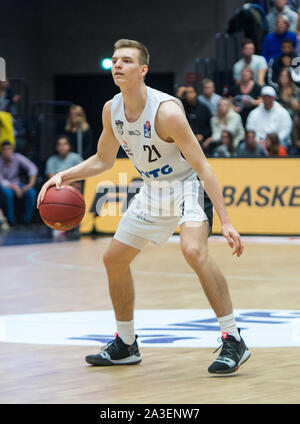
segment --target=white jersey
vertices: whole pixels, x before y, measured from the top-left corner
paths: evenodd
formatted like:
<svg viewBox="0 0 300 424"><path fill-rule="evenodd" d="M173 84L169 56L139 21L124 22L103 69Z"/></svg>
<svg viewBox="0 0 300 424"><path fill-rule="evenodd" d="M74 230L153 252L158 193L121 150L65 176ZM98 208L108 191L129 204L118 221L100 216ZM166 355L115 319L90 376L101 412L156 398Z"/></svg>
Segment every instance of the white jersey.
<svg viewBox="0 0 300 424"><path fill-rule="evenodd" d="M161 139L156 132L155 127L155 120L158 109L161 103L167 101L173 100L182 106L180 100L167 94L147 86L147 96L145 108L137 121L129 123L126 118L124 108L124 102L122 93L117 94L112 100L111 113L112 127L115 136L147 185L154 181L168 181L169 183L188 180L186 179L197 179L197 175L191 166L183 157L175 142L169 143Z"/></svg>

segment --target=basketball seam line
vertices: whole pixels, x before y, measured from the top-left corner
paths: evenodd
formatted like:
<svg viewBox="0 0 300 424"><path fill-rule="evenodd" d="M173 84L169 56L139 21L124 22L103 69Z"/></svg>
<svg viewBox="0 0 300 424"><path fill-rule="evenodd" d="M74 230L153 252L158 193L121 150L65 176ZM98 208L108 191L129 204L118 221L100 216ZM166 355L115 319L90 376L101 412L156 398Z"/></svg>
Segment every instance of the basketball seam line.
<svg viewBox="0 0 300 424"><path fill-rule="evenodd" d="M79 198L82 202L83 199L83 195L81 198L75 191L69 189L65 187L61 187L61 190L63 190L74 193L78 199Z"/></svg>

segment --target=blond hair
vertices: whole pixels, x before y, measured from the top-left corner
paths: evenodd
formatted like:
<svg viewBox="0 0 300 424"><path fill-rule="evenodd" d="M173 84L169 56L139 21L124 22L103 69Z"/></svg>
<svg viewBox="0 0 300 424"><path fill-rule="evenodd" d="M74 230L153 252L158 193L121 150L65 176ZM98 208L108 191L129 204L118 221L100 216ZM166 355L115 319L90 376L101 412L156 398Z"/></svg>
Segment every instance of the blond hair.
<svg viewBox="0 0 300 424"><path fill-rule="evenodd" d="M149 65L149 60L150 58L148 50L146 46L145 46L141 43L135 40L125 39L119 39L119 40L115 42L114 47L115 50L122 48L134 48L138 50L139 54L139 61L140 65Z"/></svg>
<svg viewBox="0 0 300 424"><path fill-rule="evenodd" d="M87 131L89 129L89 125L86 118L86 115L83 108L79 105L76 105L74 104L70 106L69 112L66 123L65 130L70 132L73 130L74 126L72 123L71 116L71 111L75 111L80 117L81 124L81 128L83 132Z"/></svg>

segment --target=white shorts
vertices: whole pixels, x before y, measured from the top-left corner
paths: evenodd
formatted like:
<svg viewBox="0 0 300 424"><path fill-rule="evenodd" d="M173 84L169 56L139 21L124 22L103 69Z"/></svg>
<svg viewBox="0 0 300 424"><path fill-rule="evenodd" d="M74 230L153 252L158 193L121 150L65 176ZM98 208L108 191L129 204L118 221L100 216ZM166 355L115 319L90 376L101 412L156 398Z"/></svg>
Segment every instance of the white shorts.
<svg viewBox="0 0 300 424"><path fill-rule="evenodd" d="M114 236L116 240L136 248L141 249L150 241L159 246L163 246L167 242L174 232L176 228L186 222L202 222L208 219L204 211L203 190L201 184L196 178L191 181L181 183L170 188L156 190L150 189L148 184L143 185L140 191L133 199L124 215L121 219L117 230Z"/></svg>

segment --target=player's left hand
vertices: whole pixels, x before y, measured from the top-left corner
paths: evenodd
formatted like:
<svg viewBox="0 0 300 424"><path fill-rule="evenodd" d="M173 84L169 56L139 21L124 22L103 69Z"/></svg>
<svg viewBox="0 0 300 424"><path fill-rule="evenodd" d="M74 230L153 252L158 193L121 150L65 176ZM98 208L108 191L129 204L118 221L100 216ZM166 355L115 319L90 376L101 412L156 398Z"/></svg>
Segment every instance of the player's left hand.
<svg viewBox="0 0 300 424"><path fill-rule="evenodd" d="M229 245L231 249L235 248L232 254L235 255L236 254L238 258L242 255L244 248L244 246L239 233L235 230L231 223L227 223L222 225L222 232L225 238L226 238Z"/></svg>

